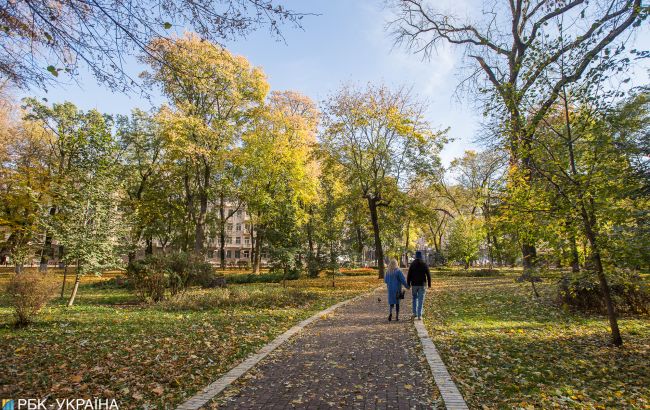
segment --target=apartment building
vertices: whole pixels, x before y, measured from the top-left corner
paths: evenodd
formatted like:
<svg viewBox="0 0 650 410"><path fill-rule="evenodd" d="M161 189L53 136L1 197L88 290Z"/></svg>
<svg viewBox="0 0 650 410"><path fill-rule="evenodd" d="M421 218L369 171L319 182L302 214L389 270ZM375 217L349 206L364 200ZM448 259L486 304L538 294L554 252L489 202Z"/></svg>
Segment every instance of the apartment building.
<svg viewBox="0 0 650 410"><path fill-rule="evenodd" d="M231 207L226 209L226 215L234 212L228 220L226 225L225 246L225 258L228 266L242 266L251 263L253 238L255 237L255 233L250 222L250 216L243 206L238 208ZM220 248L220 239L218 234L216 238L209 238L206 245L207 250L206 255L208 260L213 263L218 264L220 260L219 252ZM262 263L266 258L264 253L262 253Z"/></svg>

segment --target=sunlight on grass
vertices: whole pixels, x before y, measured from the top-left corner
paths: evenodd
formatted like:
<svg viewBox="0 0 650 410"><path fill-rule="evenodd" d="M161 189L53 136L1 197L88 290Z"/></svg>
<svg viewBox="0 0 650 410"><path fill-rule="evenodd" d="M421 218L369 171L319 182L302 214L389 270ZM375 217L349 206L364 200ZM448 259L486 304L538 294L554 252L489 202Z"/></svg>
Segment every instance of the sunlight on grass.
<svg viewBox="0 0 650 410"><path fill-rule="evenodd" d="M622 349L608 346L609 330L606 318L599 316L585 316L560 310L554 306L554 281L547 280L539 286L543 297L538 301L533 299L529 284L515 283L512 275L504 278L435 277L432 291L428 294L426 324L452 375L471 407L478 408L649 408L650 376L647 365L650 361L650 317L624 317L619 321L626 344Z"/></svg>
<svg viewBox="0 0 650 410"><path fill-rule="evenodd" d="M12 312L5 299L0 301L0 341L4 352L0 360L0 388L3 397L41 397L49 394L59 398L88 396L117 398L121 408L133 408L173 406L209 383L293 325L332 304L377 287L380 282L373 276L337 279L337 288L332 288L328 278L288 281L286 290L281 284L257 284L231 285L228 290L234 292L234 299L215 306L201 305L198 310L193 303L170 310L164 303L150 305L140 304L134 295L123 289L106 289L89 285L97 278L85 278L79 292L78 303L71 308L66 308L61 300L54 300L31 327L17 330L12 327ZM225 290L221 289L208 290L190 289L184 297L201 299ZM237 296L248 295L251 304L238 303ZM0 275L0 286L4 286L8 275Z"/></svg>

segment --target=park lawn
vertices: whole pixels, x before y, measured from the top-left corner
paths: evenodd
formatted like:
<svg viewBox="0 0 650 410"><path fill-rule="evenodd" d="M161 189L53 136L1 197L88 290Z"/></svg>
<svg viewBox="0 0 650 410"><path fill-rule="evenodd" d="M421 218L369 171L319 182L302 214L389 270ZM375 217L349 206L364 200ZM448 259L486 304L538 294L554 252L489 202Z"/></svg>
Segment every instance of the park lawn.
<svg viewBox="0 0 650 410"><path fill-rule="evenodd" d="M564 311L554 306L555 280L547 279L540 285L541 301L534 301L529 283L515 283L514 274L503 277L486 278L433 276L432 290L427 294L425 322L431 336L452 376L471 408L627 408L650 409L650 316L624 316L619 322L625 345L619 348L609 346L609 327L605 316L588 316Z"/></svg>
<svg viewBox="0 0 650 410"><path fill-rule="evenodd" d="M288 291L279 284L256 284L230 285L228 289L190 290L178 302L149 305L141 304L128 290L96 287L91 284L98 279L89 278L81 285L75 307L66 308L62 300L57 300L45 309L36 323L27 328L15 330L11 324L13 319L6 297L0 298L0 344L2 348L0 359L0 397L21 398L36 397L67 398L90 397L115 398L121 408L172 408L220 376L246 357L301 320L337 302L376 288L380 282L373 276L337 278L337 288L332 288L328 278L294 280L287 282ZM4 286L9 275L0 275L0 286ZM218 308L210 307L213 301L221 302ZM238 303L234 298L241 298L245 303Z"/></svg>

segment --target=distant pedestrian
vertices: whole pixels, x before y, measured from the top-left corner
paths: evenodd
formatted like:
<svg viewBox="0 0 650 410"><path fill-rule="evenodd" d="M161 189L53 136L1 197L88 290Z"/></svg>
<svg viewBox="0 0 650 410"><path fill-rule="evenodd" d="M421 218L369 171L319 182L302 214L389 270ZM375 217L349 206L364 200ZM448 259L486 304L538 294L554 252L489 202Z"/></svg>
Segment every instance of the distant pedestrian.
<svg viewBox="0 0 650 410"><path fill-rule="evenodd" d="M413 318L422 319L423 309L425 294L425 282L431 289L431 277L429 268L422 258L422 251L416 251L415 255L415 259L410 265L407 276L407 286L411 288L412 292L412 302Z"/></svg>
<svg viewBox="0 0 650 410"><path fill-rule="evenodd" d="M400 270L396 259L392 259L389 263L387 271L384 276L384 280L387 285L387 292L389 308L389 312L388 321L391 321L393 316L393 307L395 307L396 314L395 318L397 322L399 319L400 303L400 299L403 298L402 286L408 287L407 283L402 271Z"/></svg>

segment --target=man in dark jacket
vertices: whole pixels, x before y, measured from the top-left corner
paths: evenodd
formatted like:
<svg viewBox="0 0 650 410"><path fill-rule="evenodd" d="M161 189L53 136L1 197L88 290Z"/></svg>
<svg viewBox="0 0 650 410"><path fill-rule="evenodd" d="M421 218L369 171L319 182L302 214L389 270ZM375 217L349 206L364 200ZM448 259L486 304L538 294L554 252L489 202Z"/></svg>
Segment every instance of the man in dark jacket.
<svg viewBox="0 0 650 410"><path fill-rule="evenodd" d="M415 255L415 259L410 265L407 276L407 284L411 287L412 293L412 301L413 317L421 320L422 316L425 292L425 281L429 289L431 286L431 277L429 268L422 258L422 251L416 251Z"/></svg>

